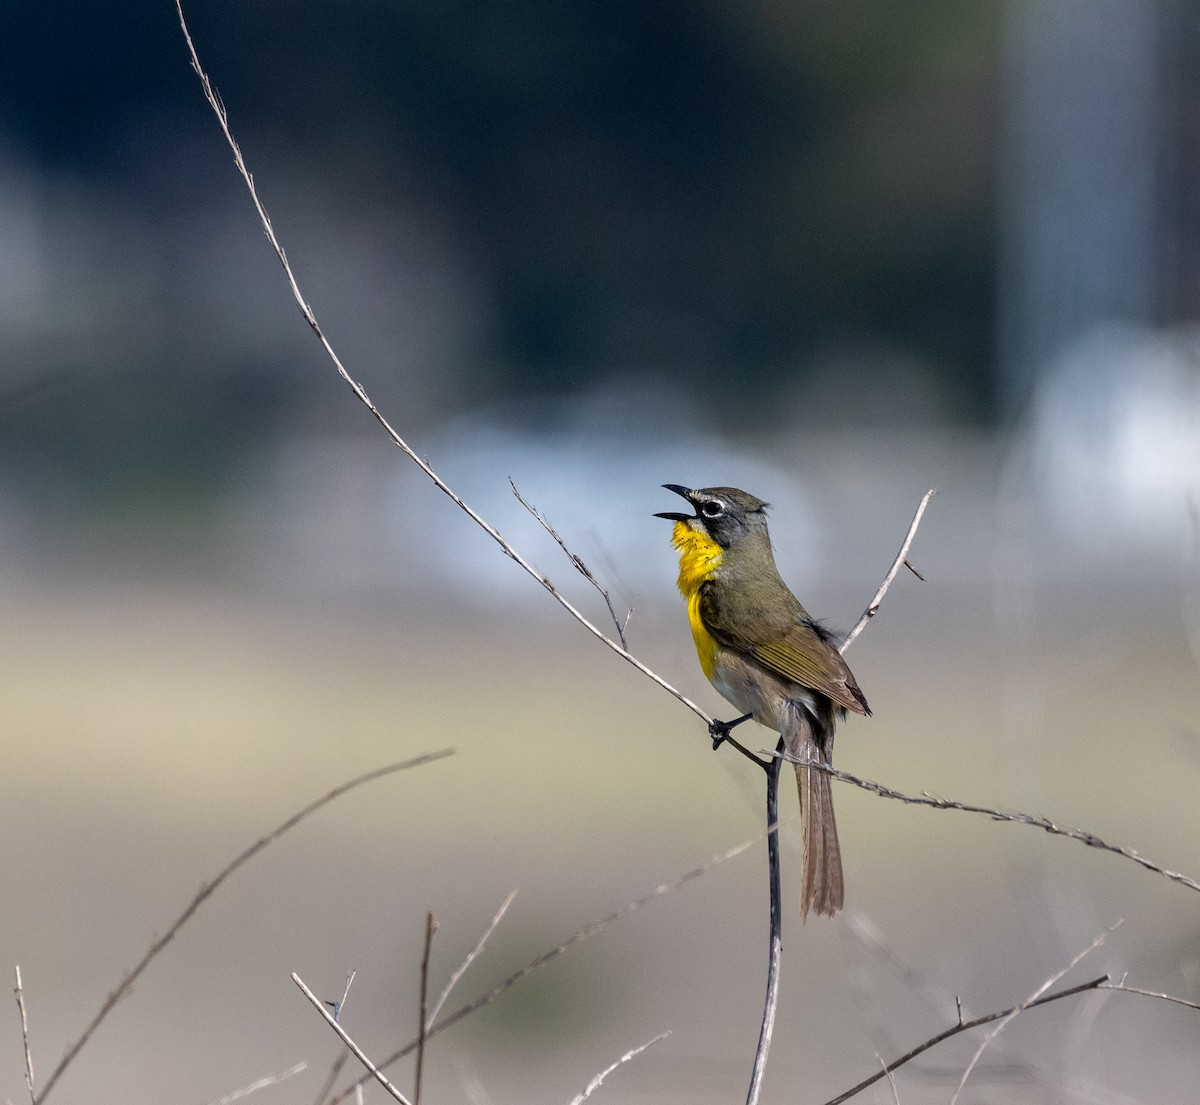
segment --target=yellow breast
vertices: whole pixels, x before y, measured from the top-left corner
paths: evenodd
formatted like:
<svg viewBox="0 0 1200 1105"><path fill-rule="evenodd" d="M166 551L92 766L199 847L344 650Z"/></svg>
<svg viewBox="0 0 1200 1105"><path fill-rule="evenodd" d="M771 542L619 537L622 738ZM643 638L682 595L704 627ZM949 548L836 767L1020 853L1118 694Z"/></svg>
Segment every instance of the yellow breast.
<svg viewBox="0 0 1200 1105"><path fill-rule="evenodd" d="M713 576L721 564L723 549L706 535L693 529L686 522L676 521L671 539L680 556L679 589L687 601L688 618L702 670L710 681L714 680L718 644L706 628L700 616L700 586Z"/></svg>

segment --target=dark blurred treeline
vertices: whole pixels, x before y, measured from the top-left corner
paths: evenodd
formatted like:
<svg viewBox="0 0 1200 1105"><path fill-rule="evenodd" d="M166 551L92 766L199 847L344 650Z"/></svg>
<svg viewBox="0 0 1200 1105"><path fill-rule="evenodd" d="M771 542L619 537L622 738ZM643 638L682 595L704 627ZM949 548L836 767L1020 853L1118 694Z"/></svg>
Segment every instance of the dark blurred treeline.
<svg viewBox="0 0 1200 1105"><path fill-rule="evenodd" d="M338 235L337 207L383 211L402 198L435 207L453 226L458 258L470 268L478 315L452 364L427 366L446 381L446 396L425 403L430 410L527 394L564 394L605 376L654 373L727 422L792 418L809 383L822 421L853 421L873 380L892 372L909 373L940 417L985 423L996 416L997 181L1003 112L999 97L1004 5L964 0L838 4L801 0L513 0L509 3L273 0L250 3L189 0L185 9L201 52L261 181L289 175L299 184L266 194L278 222L307 178L329 204L328 236ZM129 209L159 231L152 252L169 251L198 189L238 190L189 68L171 3L36 5L17 0L4 13L0 95L4 140L49 176L66 175L99 191L135 193ZM150 388L122 389L100 426L151 410L133 429L179 442L179 426L155 432L154 396L182 388L197 424L195 451L208 452L209 437L256 425L317 384L289 355L238 351L208 332L223 325L218 312L203 325L184 320L186 285L158 275L149 310L171 301L170 337L159 338ZM36 395L20 404L33 423L53 420ZM54 357L35 341L19 344L18 362ZM248 217L238 232L265 252ZM95 368L77 349L63 363ZM32 372L15 372L8 383L27 388ZM262 327L299 325L267 316Z"/></svg>

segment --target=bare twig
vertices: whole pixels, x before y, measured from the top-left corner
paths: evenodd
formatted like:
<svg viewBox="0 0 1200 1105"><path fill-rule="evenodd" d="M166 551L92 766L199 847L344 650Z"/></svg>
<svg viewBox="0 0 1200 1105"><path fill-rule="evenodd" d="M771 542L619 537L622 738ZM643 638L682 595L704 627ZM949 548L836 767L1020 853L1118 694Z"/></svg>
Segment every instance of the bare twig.
<svg viewBox="0 0 1200 1105"><path fill-rule="evenodd" d="M519 502L554 540L579 572L602 596L613 622L622 648L628 651L628 644L624 634L624 630L633 611L628 611L624 624L618 617L609 593L601 584L581 557L570 549L564 540L537 508L528 502L521 494L511 476L507 478L513 493Z"/></svg>
<svg viewBox="0 0 1200 1105"><path fill-rule="evenodd" d="M1161 992L1157 992L1127 985L1123 983L1106 983L1097 988L1143 996L1179 1005L1193 1010L1200 1011L1200 1004L1180 997Z"/></svg>
<svg viewBox="0 0 1200 1105"><path fill-rule="evenodd" d="M981 815L999 822L1023 824L1123 857L1176 883L1200 892L1200 883L1186 875L1166 868L1146 858L1132 849L1108 843L1092 833L1079 829L1065 828L1046 818L1017 811L1013 812L933 796L926 793L918 796L906 794L876 782L858 777L823 763L816 762L808 765L839 780L853 785L884 798L941 810L954 810ZM794 758L785 754L782 758L795 763Z"/></svg>
<svg viewBox="0 0 1200 1105"><path fill-rule="evenodd" d="M468 954L462 963L452 974L446 986L426 1018L426 1031L431 1026L454 987L472 963L482 951L517 895L518 891L514 888L505 899L475 946Z"/></svg>
<svg viewBox="0 0 1200 1105"><path fill-rule="evenodd" d="M757 1105L761 1094L777 1011L780 982L780 969L782 949L782 900L778 832L778 787L783 759L778 755L771 760L766 773L766 821L768 828L769 926L769 955L764 1008L747 1096L747 1105ZM781 736L777 746L777 752L783 752L785 745Z"/></svg>
<svg viewBox="0 0 1200 1105"><path fill-rule="evenodd" d="M438 926L432 912L427 912L424 946L420 968L418 1032L415 1065L413 1105L420 1105L424 1060L425 1044L427 1035L428 983L429 963L433 939Z"/></svg>
<svg viewBox="0 0 1200 1105"><path fill-rule="evenodd" d="M28 1031L28 1019L23 994L23 988L20 967L15 965L15 992L19 1013L21 1031L24 1055L25 1077L32 1105L37 1105L38 1098L35 1089L35 1080Z"/></svg>
<svg viewBox="0 0 1200 1105"><path fill-rule="evenodd" d="M393 1098L402 1105L412 1105L399 1089L395 1087L362 1050L329 1012L325 1005L311 990L296 973L292 972L291 977L309 1001L367 1070Z"/></svg>
<svg viewBox="0 0 1200 1105"><path fill-rule="evenodd" d="M897 555L876 594L856 624L846 636L839 647L839 651L844 653L862 631L866 625L878 612L889 588L902 567L907 566L917 578L923 580L923 576L908 564L907 556L929 502L936 493L936 489L929 489L921 500Z"/></svg>
<svg viewBox="0 0 1200 1105"><path fill-rule="evenodd" d="M757 844L763 838L759 836L743 842L668 883L661 884L640 898L611 913L584 926L558 946L544 953L490 990L468 1003L429 1028L426 1034L428 1039L442 1032L472 1013L494 1001L514 985L563 954L571 948L596 934L613 922L650 904L660 898L672 893ZM414 1039L381 1062L380 1067L385 1068L415 1051L418 1042ZM344 1090L331 1100L330 1105L338 1105L353 1092L353 1086ZM365 1077L354 1085L368 1081Z"/></svg>
<svg viewBox="0 0 1200 1105"><path fill-rule="evenodd" d="M668 1037L672 1034L668 1031L662 1033L625 1053L616 1061L595 1076L588 1084L583 1091L572 1100L571 1105L580 1105L600 1087L606 1077L619 1067Z"/></svg>
<svg viewBox="0 0 1200 1105"><path fill-rule="evenodd" d="M335 788L294 814L269 833L258 840L234 859L210 882L204 885L180 915L108 996L97 1013L76 1042L70 1046L37 1098L37 1104L41 1105L60 1077L102 1022L121 999L129 993L135 981L152 961L172 940L204 902L237 870L264 849L321 808L350 791L367 783L398 772L433 762L453 754L453 749L445 749L386 766L361 775Z"/></svg>
<svg viewBox="0 0 1200 1105"><path fill-rule="evenodd" d="M265 1076L246 1086L233 1091L210 1103L210 1105L230 1105L258 1091L281 1083L306 1070L308 1065L302 1061L279 1073Z"/></svg>
<svg viewBox="0 0 1200 1105"><path fill-rule="evenodd" d="M1120 919L1103 933L1099 934L1085 949L1075 956L1067 966L1047 978L1026 1000L1003 1016L984 1037L964 1070L950 1101L949 1105L956 1105L966 1082L988 1046L1004 1028L1040 998L1076 966L1084 958L1102 944L1107 937L1124 922Z"/></svg>
<svg viewBox="0 0 1200 1105"><path fill-rule="evenodd" d="M339 375L395 445L460 509L500 547L501 551L538 583L564 610L599 641L688 708L707 725L712 720L701 707L685 696L616 641L609 637L559 592L551 581L524 558L500 533L496 528L471 507L443 480L426 460L419 456L391 425L371 400L360 383L349 374L324 334L302 292L272 225L229 124L227 111L202 67L184 17L181 0L176 0L177 14L194 70L234 157L235 165L247 188L267 239L282 266L293 297L306 322Z"/></svg>
<svg viewBox="0 0 1200 1105"><path fill-rule="evenodd" d="M1099 989L1110 980L1105 975L1091 981L1060 991L1042 996L1028 1004L985 1015L965 1022L961 1021L927 1040L899 1058L887 1064L883 1069L841 1094L827 1101L824 1105L840 1105L938 1044L961 1033L1001 1019L1016 1011L1035 1008L1064 998Z"/></svg>

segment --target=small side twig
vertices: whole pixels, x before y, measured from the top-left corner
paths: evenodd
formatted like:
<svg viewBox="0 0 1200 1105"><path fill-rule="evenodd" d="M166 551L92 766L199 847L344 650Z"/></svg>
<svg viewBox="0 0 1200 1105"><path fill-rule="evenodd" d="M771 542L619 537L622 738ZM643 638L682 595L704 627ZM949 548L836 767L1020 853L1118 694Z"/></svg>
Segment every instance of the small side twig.
<svg viewBox="0 0 1200 1105"><path fill-rule="evenodd" d="M624 632L632 613L631 609L623 620L619 619L609 593L601 584L581 557L572 551L561 536L535 506L529 503L521 494L510 475L508 481L511 489L517 500L559 546L577 570L599 593L605 602L614 625L622 648L628 651L628 645Z"/></svg>
<svg viewBox="0 0 1200 1105"><path fill-rule="evenodd" d="M284 1071L274 1074L263 1076L250 1084L235 1090L209 1103L209 1105L231 1105L260 1090L277 1085L307 1070L307 1063L301 1061Z"/></svg>
<svg viewBox="0 0 1200 1105"><path fill-rule="evenodd" d="M180 915L108 996L98 1012L75 1043L69 1047L37 1099L38 1105L42 1103L63 1073L118 1002L130 992L135 981L159 953L169 944L205 901L233 874L253 857L317 811L343 795L367 783L398 772L433 762L453 754L453 749L444 749L370 771L335 788L297 812L245 850L224 868L211 882L204 885Z"/></svg>
<svg viewBox="0 0 1200 1105"><path fill-rule="evenodd" d="M472 963L482 951L516 897L518 890L514 888L508 895L497 911L489 925L473 948L464 959L462 963L451 975L449 981L426 1018L426 1031L433 1024L454 987Z"/></svg>
<svg viewBox="0 0 1200 1105"><path fill-rule="evenodd" d="M32 1105L37 1105L38 1099L35 1089L35 1082L31 1050L29 1041L27 1013L23 995L23 989L20 966L15 965L15 992L19 1013L21 1031L24 1055L25 1077Z"/></svg>
<svg viewBox="0 0 1200 1105"><path fill-rule="evenodd" d="M950 1100L949 1105L957 1105L961 1093L967 1081L986 1049L1005 1027L1029 1008L1089 954L1102 944L1106 938L1122 924L1123 920L1119 919L1116 923L1100 934L1083 950L1074 957L1067 966L1051 975L1024 1001L1001 1017L980 1043L966 1067Z"/></svg>
<svg viewBox="0 0 1200 1105"><path fill-rule="evenodd" d="M380 1068L376 1066L335 1019L323 1003L304 982L297 973L292 972L291 977L293 981L323 1018L366 1069L395 1100L403 1105L412 1105L399 1089L393 1085Z"/></svg>
<svg viewBox="0 0 1200 1105"><path fill-rule="evenodd" d="M930 1038L897 1059L885 1065L883 1069L846 1091L827 1101L824 1105L841 1105L893 1072L938 1044L961 1033L1001 1019L1014 1012L1039 1007L1069 997L1099 989L1109 981L1109 976L1104 975L1090 981L1053 993L1044 995L1027 1004L985 1015L965 1022L961 1021Z"/></svg>
<svg viewBox="0 0 1200 1105"><path fill-rule="evenodd" d="M433 939L438 927L432 912L427 912L424 946L420 969L419 998L419 1017L415 1067L413 1105L420 1105L424 1060L425 1045L427 1037L428 985L429 963Z"/></svg>
<svg viewBox="0 0 1200 1105"><path fill-rule="evenodd" d="M839 651L844 653L862 631L870 620L876 616L892 583L902 567L907 566L918 579L924 580L923 576L908 562L907 557L928 504L936 493L936 489L929 489L920 501L898 553L877 592L856 624L846 636L839 647Z"/></svg>
<svg viewBox="0 0 1200 1105"><path fill-rule="evenodd" d="M660 1034L627 1052L617 1060L594 1077L580 1094L573 1099L570 1105L580 1105L600 1087L606 1077L613 1072L620 1066L636 1057L672 1034L668 1031Z"/></svg>

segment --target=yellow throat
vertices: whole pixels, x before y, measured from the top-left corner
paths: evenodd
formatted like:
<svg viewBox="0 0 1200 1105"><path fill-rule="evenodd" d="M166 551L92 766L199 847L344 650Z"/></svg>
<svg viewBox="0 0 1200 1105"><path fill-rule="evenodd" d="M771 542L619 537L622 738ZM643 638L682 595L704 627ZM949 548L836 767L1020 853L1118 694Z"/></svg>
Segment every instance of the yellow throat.
<svg viewBox="0 0 1200 1105"><path fill-rule="evenodd" d="M718 642L708 631L700 616L700 586L712 577L719 569L723 556L723 549L704 533L699 532L683 521L677 521L673 527L672 542L680 555L680 571L678 579L678 588L687 601L688 618L702 671L710 681L714 680Z"/></svg>

